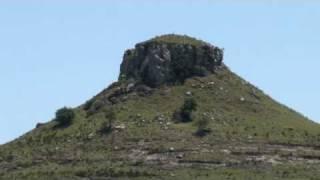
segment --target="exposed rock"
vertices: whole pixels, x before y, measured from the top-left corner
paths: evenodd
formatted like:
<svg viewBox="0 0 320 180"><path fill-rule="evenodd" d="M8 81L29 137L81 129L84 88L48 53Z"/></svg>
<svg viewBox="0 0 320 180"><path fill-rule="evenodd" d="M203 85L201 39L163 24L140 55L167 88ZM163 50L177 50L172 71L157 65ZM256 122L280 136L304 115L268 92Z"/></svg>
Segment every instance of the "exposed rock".
<svg viewBox="0 0 320 180"><path fill-rule="evenodd" d="M182 153L178 153L180 154L177 154L176 158L178 159L182 159L185 155Z"/></svg>
<svg viewBox="0 0 320 180"><path fill-rule="evenodd" d="M127 50L124 55L120 73L119 80L132 80L141 82L151 87L157 87L164 84L182 83L186 79L193 76L205 76L214 72L217 67L222 65L223 55L223 50L206 43L200 41L198 45L190 44L185 44L161 42L161 43L153 41L149 41L135 45L135 49Z"/></svg>
<svg viewBox="0 0 320 180"><path fill-rule="evenodd" d="M95 135L95 133L93 132L89 134L88 137L90 139L92 139Z"/></svg>
<svg viewBox="0 0 320 180"><path fill-rule="evenodd" d="M113 127L117 130L123 130L127 127L123 124Z"/></svg>
<svg viewBox="0 0 320 180"><path fill-rule="evenodd" d="M188 96L192 96L192 92L191 91L187 91L186 94Z"/></svg>
<svg viewBox="0 0 320 180"><path fill-rule="evenodd" d="M135 84L133 83L129 83L127 86L127 90L126 88L127 92L128 92L132 91L135 86Z"/></svg>
<svg viewBox="0 0 320 180"><path fill-rule="evenodd" d="M231 151L227 149L223 149L220 151L226 154L231 154Z"/></svg>
<svg viewBox="0 0 320 180"><path fill-rule="evenodd" d="M152 88L149 87L145 85L137 85L135 88L135 90L138 94L140 96L146 96L151 94L152 92Z"/></svg>
<svg viewBox="0 0 320 180"><path fill-rule="evenodd" d="M44 123L37 123L36 126L37 129L44 126L46 124Z"/></svg>

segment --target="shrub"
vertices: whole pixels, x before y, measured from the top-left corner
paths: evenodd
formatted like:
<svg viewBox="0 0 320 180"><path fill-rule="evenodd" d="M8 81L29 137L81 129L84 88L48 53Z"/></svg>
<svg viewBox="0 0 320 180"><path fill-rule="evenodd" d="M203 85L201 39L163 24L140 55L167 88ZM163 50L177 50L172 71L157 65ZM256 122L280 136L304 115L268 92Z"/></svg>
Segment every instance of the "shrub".
<svg viewBox="0 0 320 180"><path fill-rule="evenodd" d="M103 101L99 100L93 100L90 104L90 101L88 101L88 102L90 106L90 107L87 111L86 109L87 113L87 117L88 117L96 113L101 109L102 109L104 105L105 105Z"/></svg>
<svg viewBox="0 0 320 180"><path fill-rule="evenodd" d="M196 101L192 98L188 98L186 99L185 99L184 103L180 109L174 113L174 119L181 122L191 122L192 120L192 112L196 110L197 109L197 105Z"/></svg>
<svg viewBox="0 0 320 180"><path fill-rule="evenodd" d="M205 136L209 131L210 133L210 128L209 130L208 126L210 122L208 117L204 116L202 117L195 122L195 126L197 127L196 135L201 136Z"/></svg>
<svg viewBox="0 0 320 180"><path fill-rule="evenodd" d="M103 123L101 131L107 133L111 131L113 127L113 125L116 119L116 112L115 114L114 109L110 108L107 109L106 109L103 111L104 115L104 116L107 121L106 121Z"/></svg>
<svg viewBox="0 0 320 180"><path fill-rule="evenodd" d="M57 109L55 121L59 122L59 125L64 126L70 125L75 116L75 115L74 111L70 108L69 108L66 107L62 108L58 110Z"/></svg>

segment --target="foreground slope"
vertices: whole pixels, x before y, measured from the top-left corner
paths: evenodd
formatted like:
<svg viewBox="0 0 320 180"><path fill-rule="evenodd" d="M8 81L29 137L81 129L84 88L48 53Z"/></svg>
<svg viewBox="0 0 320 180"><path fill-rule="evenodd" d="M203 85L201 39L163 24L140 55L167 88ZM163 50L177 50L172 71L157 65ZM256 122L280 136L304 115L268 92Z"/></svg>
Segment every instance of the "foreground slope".
<svg viewBox="0 0 320 180"><path fill-rule="evenodd" d="M222 50L206 43L186 36L166 35L138 44L135 49L129 50L125 53L119 80L84 104L73 110L76 116L70 126L58 127L56 121L49 122L37 128L14 141L0 147L0 179L103 179L114 178L125 179L129 178L144 179L319 179L320 155L320 126L270 98L258 89L233 73L222 63ZM192 122L183 123L176 120L174 115L188 98L193 98L199 106L193 113ZM105 113L110 108L115 112L114 122L110 131L103 131L107 120ZM205 118L210 122L206 125L207 133L198 137L196 122Z"/></svg>

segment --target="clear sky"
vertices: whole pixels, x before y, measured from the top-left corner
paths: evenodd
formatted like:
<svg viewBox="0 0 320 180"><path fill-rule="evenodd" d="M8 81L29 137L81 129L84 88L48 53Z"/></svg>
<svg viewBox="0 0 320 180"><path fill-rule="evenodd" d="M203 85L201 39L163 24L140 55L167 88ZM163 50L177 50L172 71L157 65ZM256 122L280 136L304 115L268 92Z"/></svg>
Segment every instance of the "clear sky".
<svg viewBox="0 0 320 180"><path fill-rule="evenodd" d="M161 34L172 33L187 34L207 41L225 49L225 63L234 71L263 90L274 98L302 113L311 119L320 122L320 112L319 108L320 96L319 70L320 64L319 58L320 46L320 3L308 1L283 1L279 3L275 1L238 1L172 0L141 0L127 1L123 0L105 1L91 0L85 1L57 0L36 1L0 0L0 7L0 124L0 143L4 143L14 139L35 127L37 122L46 122L53 118L56 110L64 105L73 107L79 105L87 100L117 79L119 68L124 50L132 47L136 43Z"/></svg>

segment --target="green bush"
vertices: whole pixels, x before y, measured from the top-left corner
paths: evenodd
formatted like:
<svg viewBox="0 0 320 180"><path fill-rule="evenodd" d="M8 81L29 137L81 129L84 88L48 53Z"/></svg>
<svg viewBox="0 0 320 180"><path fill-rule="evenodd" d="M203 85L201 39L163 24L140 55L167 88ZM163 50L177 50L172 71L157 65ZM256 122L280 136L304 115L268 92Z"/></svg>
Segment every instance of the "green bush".
<svg viewBox="0 0 320 180"><path fill-rule="evenodd" d="M101 132L103 132L107 133L112 131L113 125L116 119L116 114L112 108L107 108L109 109L104 109L103 114L104 112L104 116L106 120L103 124L102 127Z"/></svg>
<svg viewBox="0 0 320 180"><path fill-rule="evenodd" d="M191 122L192 120L192 112L196 110L197 108L197 104L194 98L188 98L184 100L184 103L180 109L174 113L174 119L181 122Z"/></svg>
<svg viewBox="0 0 320 180"><path fill-rule="evenodd" d="M55 121L59 122L59 125L64 126L70 125L71 124L73 119L74 119L75 115L74 111L70 108L65 107L63 108L62 108L58 110L57 109Z"/></svg>
<svg viewBox="0 0 320 180"><path fill-rule="evenodd" d="M205 136L209 131L210 133L210 129L208 127L210 122L208 117L204 116L202 117L196 121L195 120L195 125L197 128L196 135L201 136Z"/></svg>

